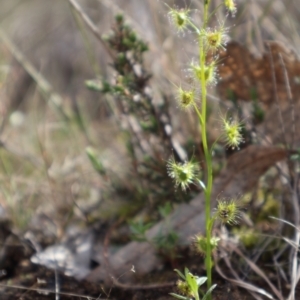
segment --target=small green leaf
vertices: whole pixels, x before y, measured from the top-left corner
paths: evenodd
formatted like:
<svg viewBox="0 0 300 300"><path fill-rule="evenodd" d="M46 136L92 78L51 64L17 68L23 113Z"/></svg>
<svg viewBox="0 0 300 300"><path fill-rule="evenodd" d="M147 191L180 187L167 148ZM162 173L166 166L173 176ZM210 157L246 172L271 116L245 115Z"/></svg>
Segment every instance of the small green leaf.
<svg viewBox="0 0 300 300"><path fill-rule="evenodd" d="M160 212L161 217L166 218L172 211L172 206L170 202L165 203L163 206L159 206L158 208L159 214Z"/></svg>
<svg viewBox="0 0 300 300"><path fill-rule="evenodd" d="M188 268L185 267L184 271L185 275L185 279L186 277L189 273L190 273Z"/></svg>
<svg viewBox="0 0 300 300"><path fill-rule="evenodd" d="M207 277L197 277L197 284L199 287L204 284L207 280Z"/></svg>
<svg viewBox="0 0 300 300"><path fill-rule="evenodd" d="M86 87L91 90L96 91L101 91L102 89L102 82L100 80L94 79L92 80L86 80L85 83Z"/></svg>
<svg viewBox="0 0 300 300"><path fill-rule="evenodd" d="M144 223L143 220L140 220L136 222L133 221L129 222L129 225L131 233L132 233L131 236L133 240L141 242L147 241L146 232L147 230L153 226L153 223L149 222L150 223Z"/></svg>
<svg viewBox="0 0 300 300"><path fill-rule="evenodd" d="M174 270L185 282L186 279L182 272L177 269L174 269Z"/></svg>
<svg viewBox="0 0 300 300"><path fill-rule="evenodd" d="M198 277L193 275L192 273L188 273L186 277L186 281L191 289L193 293L193 295L196 295L198 292L198 288L197 279Z"/></svg>
<svg viewBox="0 0 300 300"><path fill-rule="evenodd" d="M217 286L217 284L213 284L215 285L212 285L208 291L206 293L202 299L202 300L206 300L208 296L212 293L213 289Z"/></svg>
<svg viewBox="0 0 300 300"><path fill-rule="evenodd" d="M95 153L93 148L89 147L87 147L86 150L86 152L90 161L91 162L94 169L102 176L106 174L106 171L100 160L97 157Z"/></svg>
<svg viewBox="0 0 300 300"><path fill-rule="evenodd" d="M180 295L173 293L169 293L170 295L178 299L185 300L192 300L190 298Z"/></svg>

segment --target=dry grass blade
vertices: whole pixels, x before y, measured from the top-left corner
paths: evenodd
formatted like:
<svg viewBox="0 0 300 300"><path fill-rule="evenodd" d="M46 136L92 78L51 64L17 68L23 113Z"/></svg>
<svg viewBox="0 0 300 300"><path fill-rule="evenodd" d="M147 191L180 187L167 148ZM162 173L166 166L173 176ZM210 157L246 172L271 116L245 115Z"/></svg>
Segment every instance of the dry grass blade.
<svg viewBox="0 0 300 300"><path fill-rule="evenodd" d="M271 282L268 278L266 274L254 263L243 254L236 246L229 243L225 246L229 252L234 252L246 262L252 270L262 278L269 286L272 290L275 295L276 295L277 299L284 300L284 298L280 292ZM226 254L225 253L224 258L224 259L227 265L231 270L232 273L236 279L231 279L226 276L222 271L216 262L216 269L221 276L243 288L244 288L252 292L258 293L263 295L269 298L270 299L275 299L271 295L264 290L264 289L256 287L252 284L246 283L240 279L238 275L234 270L231 265L230 260L228 259Z"/></svg>
<svg viewBox="0 0 300 300"><path fill-rule="evenodd" d="M94 23L92 21L86 14L79 5L76 0L69 0L70 5L75 9L87 26L98 40L99 40L102 45L112 58L113 56L113 55L111 51L103 40L101 35L98 29Z"/></svg>
<svg viewBox="0 0 300 300"><path fill-rule="evenodd" d="M63 110L62 105L63 102L61 96L53 91L53 89L49 82L44 78L26 58L19 50L9 38L6 34L4 30L0 28L0 38L15 58L23 67L36 83L42 95L48 100L50 105L52 106L60 113L64 120L69 119Z"/></svg>
<svg viewBox="0 0 300 300"><path fill-rule="evenodd" d="M229 259L225 258L225 261L227 265L231 271L235 276L237 279L228 278L223 272L220 267L216 259L215 262L215 266L216 270L221 277L235 285L245 289L256 299L261 299L259 296L259 298L253 293L257 293L265 296L270 299L274 299L272 295L268 293L263 289L257 287L252 284L248 283L247 283L243 280L241 280L233 269L229 261Z"/></svg>
<svg viewBox="0 0 300 300"><path fill-rule="evenodd" d="M295 237L294 243L295 245L293 249L292 265L291 272L291 280L292 278L290 294L288 298L286 299L291 300L295 299L295 291L300 278L300 269L298 257L299 247L299 243L300 237L299 232L296 232Z"/></svg>
<svg viewBox="0 0 300 300"><path fill-rule="evenodd" d="M278 299L283 300L284 300L283 296L282 295L278 289L274 286L262 270L242 253L237 247L231 247L231 249L247 262L251 269L256 273L262 278L263 278L272 290Z"/></svg>
<svg viewBox="0 0 300 300"><path fill-rule="evenodd" d="M290 222L286 220L281 219L273 216L270 216L270 218L284 223L291 226L292 227L300 233L300 228L298 228L293 224Z"/></svg>

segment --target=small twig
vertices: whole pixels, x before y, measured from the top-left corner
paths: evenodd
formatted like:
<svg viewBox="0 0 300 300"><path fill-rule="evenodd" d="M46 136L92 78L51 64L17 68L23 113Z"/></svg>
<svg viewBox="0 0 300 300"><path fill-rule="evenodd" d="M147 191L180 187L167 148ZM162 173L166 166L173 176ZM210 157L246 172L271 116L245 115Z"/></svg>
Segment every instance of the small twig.
<svg viewBox="0 0 300 300"><path fill-rule="evenodd" d="M45 294L46 293L56 294L58 292L51 290L47 289L33 288L29 288L17 285L10 285L0 284L0 287L9 288L19 289L29 291L34 291L36 292ZM65 296L70 296L79 298L83 298L89 300L107 300L107 298L103 299L104 298L96 298L85 295L82 295L73 293L63 292L59 292L60 295Z"/></svg>
<svg viewBox="0 0 300 300"><path fill-rule="evenodd" d="M113 54L106 44L102 38L102 37L96 26L93 22L86 14L79 5L76 0L68 0L70 4L77 12L81 17L87 26L98 40L99 40L102 45L112 58L115 56Z"/></svg>
<svg viewBox="0 0 300 300"><path fill-rule="evenodd" d="M110 0L98 0L98 2L110 9L112 10L113 14L121 14L125 15L125 13L117 4ZM144 34L143 30L141 28L140 24L139 24L127 14L126 15L126 19L129 24L139 35L143 36Z"/></svg>
<svg viewBox="0 0 300 300"><path fill-rule="evenodd" d="M59 281L58 278L59 280L58 275L57 268L55 268L55 274L54 272L55 278L55 300L60 300L60 293L59 295L60 289Z"/></svg>
<svg viewBox="0 0 300 300"><path fill-rule="evenodd" d="M171 287L175 286L177 284L174 282L169 282L160 284L158 283L146 285L132 285L120 283L117 279L112 276L111 278L115 286L116 286L123 289L130 290L142 290L157 289Z"/></svg>

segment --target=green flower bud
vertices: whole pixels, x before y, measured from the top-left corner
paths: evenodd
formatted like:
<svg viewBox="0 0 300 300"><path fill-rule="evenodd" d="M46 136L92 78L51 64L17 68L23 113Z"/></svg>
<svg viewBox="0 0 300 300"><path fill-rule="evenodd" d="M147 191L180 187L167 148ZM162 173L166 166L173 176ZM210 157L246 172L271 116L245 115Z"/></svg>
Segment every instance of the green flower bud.
<svg viewBox="0 0 300 300"><path fill-rule="evenodd" d="M204 66L204 76L206 84L216 84L217 80L216 75L216 70L215 66L216 62L214 60L213 62L209 64ZM193 72L194 76L197 80L201 82L202 78L201 73L202 75L202 69L201 65L193 63L191 65L191 71Z"/></svg>
<svg viewBox="0 0 300 300"><path fill-rule="evenodd" d="M204 40L207 50L211 50L214 52L220 49L225 49L224 45L225 46L228 40L227 32L227 28L224 27L224 24L220 24L220 27L216 29L211 29L209 28L203 32Z"/></svg>
<svg viewBox="0 0 300 300"><path fill-rule="evenodd" d="M196 235L194 238L194 246L197 252L201 254L202 255L206 255L207 251L207 238L201 235ZM216 237L211 237L210 241L211 249L212 252L216 249L220 240L220 238Z"/></svg>
<svg viewBox="0 0 300 300"><path fill-rule="evenodd" d="M181 32L185 30L188 26L190 17L189 16L190 9L173 9L171 8L168 14L172 23L173 23L174 27L177 28L178 32Z"/></svg>
<svg viewBox="0 0 300 300"><path fill-rule="evenodd" d="M224 4L227 10L234 16L237 10L236 5L234 1L235 0L224 0Z"/></svg>
<svg viewBox="0 0 300 300"><path fill-rule="evenodd" d="M224 224L228 224L233 225L238 224L239 220L241 216L241 207L238 202L237 199L226 200L222 199L224 200L219 200L218 203L215 214L216 218L222 222Z"/></svg>
<svg viewBox="0 0 300 300"><path fill-rule="evenodd" d="M186 89L186 90L179 87L177 91L177 96L176 98L179 105L182 109L189 109L193 107L195 103L195 98L196 92L195 94L195 89Z"/></svg>
<svg viewBox="0 0 300 300"><path fill-rule="evenodd" d="M182 163L177 163L175 160L174 156L173 156L168 160L167 164L167 168L168 174L175 182L175 187L176 187L180 186L183 191L185 191L188 187L188 186L196 181L199 175L199 168L198 164L194 161L192 160Z"/></svg>
<svg viewBox="0 0 300 300"><path fill-rule="evenodd" d="M232 148L233 149L238 148L240 144L244 141L243 137L241 133L242 129L242 123L236 121L232 119L227 119L226 116L221 118L221 122L222 120L222 131L223 131L222 135L225 140L227 146Z"/></svg>

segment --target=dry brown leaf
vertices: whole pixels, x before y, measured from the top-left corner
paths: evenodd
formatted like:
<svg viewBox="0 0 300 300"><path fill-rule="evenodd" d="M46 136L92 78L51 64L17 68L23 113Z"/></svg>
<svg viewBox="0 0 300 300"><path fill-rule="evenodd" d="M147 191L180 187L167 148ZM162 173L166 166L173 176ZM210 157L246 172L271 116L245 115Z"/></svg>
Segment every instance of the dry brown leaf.
<svg viewBox="0 0 300 300"><path fill-rule="evenodd" d="M248 101L256 99L267 107L271 106L275 101L275 96L281 101L288 101L289 97L288 93L287 80L294 100L298 100L300 95L300 62L294 52L288 49L278 42L265 42L265 52L261 56L252 54L246 47L236 42L231 41L227 46L226 51L222 51L219 55L220 64L218 66L218 71L220 76L220 80L217 85L218 91L222 99L228 99L233 95L238 100L243 100Z"/></svg>
<svg viewBox="0 0 300 300"><path fill-rule="evenodd" d="M212 209L215 205L218 197L234 197L249 191L255 187L260 177L266 170L277 162L287 157L288 151L280 148L272 147L265 147L252 145L235 154L230 158L226 167L214 182L214 188L212 196ZM99 257L101 266L94 270L86 279L90 281L104 281L108 282L113 274L115 278L119 278L122 274L122 280L132 280L133 273L129 271L134 264L136 272L140 275L147 273L160 266L160 260L156 254L154 248L148 243L131 242L116 253L108 258L109 264L109 269L105 268L105 263L102 256ZM160 222L150 229L147 233L148 240L154 238L157 234L166 232L171 229L176 231L179 236L181 244L187 244L191 242L191 237L200 232L204 232L205 225L204 204L203 192L188 204L181 204L176 208L167 224Z"/></svg>
<svg viewBox="0 0 300 300"><path fill-rule="evenodd" d="M233 97L237 100L246 101L257 99L258 104L262 104L265 109L265 121L258 127L258 131L262 139L268 141L268 144L282 144L287 145L291 148L300 146L300 136L298 128L300 128L300 67L300 62L295 53L288 49L278 42L265 42L265 52L260 57L251 53L247 48L236 42L230 42L227 47L227 51L221 51L220 56L221 65L219 64L218 69L221 79L218 83L218 91L222 99Z"/></svg>

